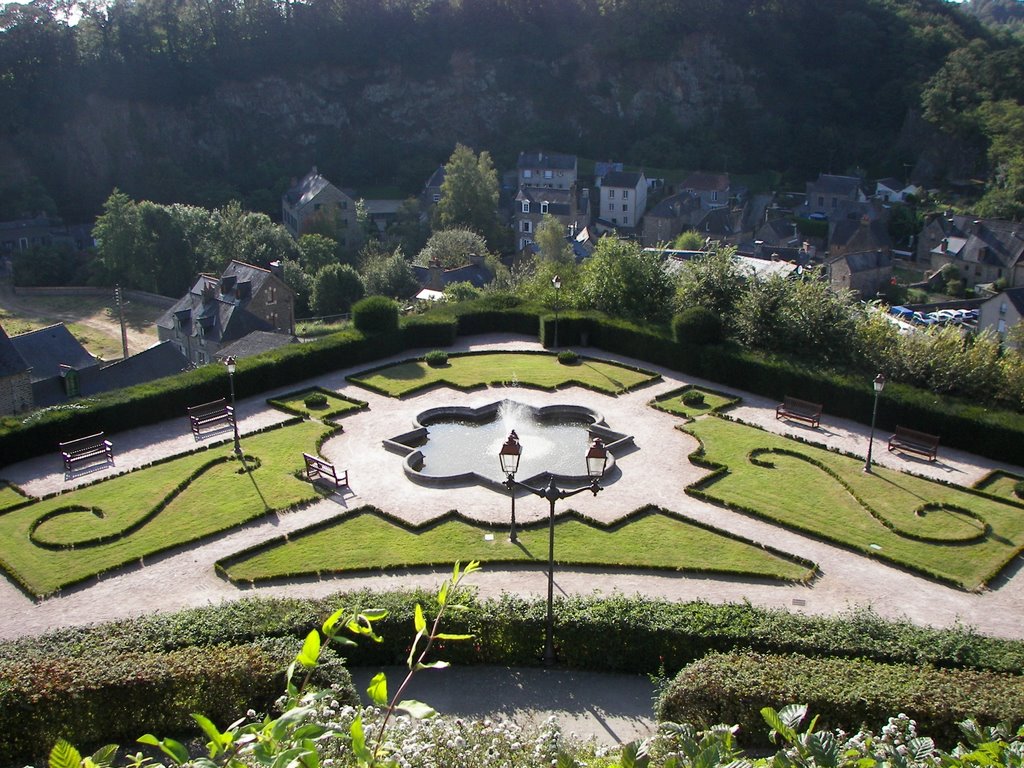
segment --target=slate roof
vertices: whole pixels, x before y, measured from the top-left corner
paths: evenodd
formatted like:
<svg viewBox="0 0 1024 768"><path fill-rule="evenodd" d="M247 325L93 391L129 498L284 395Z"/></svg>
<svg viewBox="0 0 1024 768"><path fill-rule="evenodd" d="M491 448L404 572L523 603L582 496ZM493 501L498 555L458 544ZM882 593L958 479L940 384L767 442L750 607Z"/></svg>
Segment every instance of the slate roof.
<svg viewBox="0 0 1024 768"><path fill-rule="evenodd" d="M876 187L884 187L893 191L901 191L908 185L900 180L893 177L886 177L888 178L879 179L876 183Z"/></svg>
<svg viewBox="0 0 1024 768"><path fill-rule="evenodd" d="M861 181L860 177L820 174L816 182L813 183L813 188L815 192L819 194L849 196L854 195L860 188Z"/></svg>
<svg viewBox="0 0 1024 768"><path fill-rule="evenodd" d="M0 325L0 378L4 378L13 376L27 372L30 366L19 353L17 349Z"/></svg>
<svg viewBox="0 0 1024 768"><path fill-rule="evenodd" d="M77 369L99 366L99 361L87 351L63 324L56 324L38 330L11 337L11 341L18 353L31 369L31 377L32 383L60 375L62 365Z"/></svg>
<svg viewBox="0 0 1024 768"><path fill-rule="evenodd" d="M442 186L446 177L446 173L444 165L440 165L433 173L424 185L425 189Z"/></svg>
<svg viewBox="0 0 1024 768"><path fill-rule="evenodd" d="M311 171L285 193L285 199L292 207L307 203L318 195L321 191L333 185L320 174L314 165Z"/></svg>
<svg viewBox="0 0 1024 768"><path fill-rule="evenodd" d="M848 219L842 219L833 223L830 228L829 245L856 245L866 250L877 248L891 248L891 239L888 232L888 226L884 221L874 220L867 223L860 221Z"/></svg>
<svg viewBox="0 0 1024 768"><path fill-rule="evenodd" d="M515 199L518 204L525 201L537 206L536 211L531 206L530 213L540 213L540 203L548 202L548 212L553 215L570 216L572 211L572 204L573 190L565 189L528 187L522 187L517 194ZM517 214L521 212L521 206L518 206Z"/></svg>
<svg viewBox="0 0 1024 768"><path fill-rule="evenodd" d="M279 333L258 330L250 333L238 340L224 347L217 352L216 357L221 358L232 356L238 358L249 357L298 342L297 337Z"/></svg>
<svg viewBox="0 0 1024 768"><path fill-rule="evenodd" d="M851 273L857 273L878 270L892 266L892 255L882 250L869 250L853 253L848 253L828 260L828 263L834 263L841 260L845 261Z"/></svg>
<svg viewBox="0 0 1024 768"><path fill-rule="evenodd" d="M157 322L158 326L171 330L175 329L175 316L179 319L183 327L191 333L194 324L199 322L207 338L223 343L240 339L254 331L272 331L270 324L245 309L254 294L259 292L272 275L270 271L238 261L231 261L220 278L209 275L201 275L194 284L187 295L174 304Z"/></svg>
<svg viewBox="0 0 1024 768"><path fill-rule="evenodd" d="M982 219L961 215L940 217L929 223L923 235L929 237L934 244L932 252L943 253L942 237L948 240L946 249L958 259L968 263L977 263L1009 269L1016 266L1024 254L1024 224L1004 220Z"/></svg>
<svg viewBox="0 0 1024 768"><path fill-rule="evenodd" d="M701 191L725 191L729 189L730 181L728 174L701 172L693 172L685 179L680 186L684 189L691 189Z"/></svg>
<svg viewBox="0 0 1024 768"><path fill-rule="evenodd" d="M536 168L558 170L574 170L577 166L577 159L575 155L571 155L538 151L520 152L517 163L517 169L532 169Z"/></svg>
<svg viewBox="0 0 1024 768"><path fill-rule="evenodd" d="M465 265L454 269L444 270L440 276L440 286L443 287L456 282L470 282L475 288L480 288L492 281L495 276L484 263L477 265ZM431 268L413 265L413 270L417 280L421 287L431 285Z"/></svg>
<svg viewBox="0 0 1024 768"><path fill-rule="evenodd" d="M1024 287L1015 287L1003 291L1002 295L1006 297L1013 305L1020 314L1024 316Z"/></svg>
<svg viewBox="0 0 1024 768"><path fill-rule="evenodd" d="M684 191L665 198L658 202L645 216L650 217L670 219L680 218L685 214L700 207L699 199L692 194Z"/></svg>
<svg viewBox="0 0 1024 768"><path fill-rule="evenodd" d="M602 177L601 184L602 187L611 187L635 189L640 181L643 174L638 172L614 171Z"/></svg>

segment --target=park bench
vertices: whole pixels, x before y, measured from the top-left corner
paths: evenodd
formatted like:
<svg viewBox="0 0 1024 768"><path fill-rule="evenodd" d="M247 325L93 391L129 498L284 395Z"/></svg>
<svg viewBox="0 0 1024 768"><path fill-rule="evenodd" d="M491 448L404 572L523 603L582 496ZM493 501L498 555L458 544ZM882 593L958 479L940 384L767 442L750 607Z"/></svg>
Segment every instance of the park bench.
<svg viewBox="0 0 1024 768"><path fill-rule="evenodd" d="M187 407L188 416L193 434L196 441L201 440L201 433L203 429L222 426L234 428L235 424L233 407L229 406L224 398L198 405Z"/></svg>
<svg viewBox="0 0 1024 768"><path fill-rule="evenodd" d="M105 464L113 464L114 459L111 442L105 439L105 433L101 432L92 435L59 443L59 448L64 464L66 473L71 474L76 469L82 466L97 464L100 459Z"/></svg>
<svg viewBox="0 0 1024 768"><path fill-rule="evenodd" d="M334 465L303 452L307 479L312 483L321 482L325 484L330 484L337 488L348 486L348 470L344 471L339 475Z"/></svg>
<svg viewBox="0 0 1024 768"><path fill-rule="evenodd" d="M785 395L784 402L778 405L776 409L776 420L784 418L806 421L814 427L819 426L823 408L821 404L814 403Z"/></svg>
<svg viewBox="0 0 1024 768"><path fill-rule="evenodd" d="M899 450L917 454L927 457L930 462L936 460L940 436L932 435L903 427L897 426L894 434L888 442L888 451Z"/></svg>

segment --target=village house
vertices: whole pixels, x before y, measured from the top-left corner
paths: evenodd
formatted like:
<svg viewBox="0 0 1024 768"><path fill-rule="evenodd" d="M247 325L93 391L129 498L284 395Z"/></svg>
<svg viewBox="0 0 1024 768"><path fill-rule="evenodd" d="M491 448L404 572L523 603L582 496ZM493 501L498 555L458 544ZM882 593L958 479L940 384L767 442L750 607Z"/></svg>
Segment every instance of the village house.
<svg viewBox="0 0 1024 768"><path fill-rule="evenodd" d="M976 218L972 216L948 214L933 216L925 225L918 238L917 259L919 263L931 266L932 271L938 271L949 263L957 268L966 287L972 289L975 285L992 283L1002 280L1007 287L1024 285L1024 225L1017 222Z"/></svg>
<svg viewBox="0 0 1024 768"><path fill-rule="evenodd" d="M892 245L887 223L880 219L871 220L866 214L859 219L841 219L830 223L828 253L830 257L837 257L850 253L874 251L882 251L891 255Z"/></svg>
<svg viewBox="0 0 1024 768"><path fill-rule="evenodd" d="M825 268L832 288L837 291L852 290L865 300L874 299L891 282L893 262L891 252L880 250L852 252L828 256L825 261Z"/></svg>
<svg viewBox="0 0 1024 768"><path fill-rule="evenodd" d="M910 197L915 197L920 196L922 189L916 185L909 183L905 183L893 177L877 180L874 197L879 200L885 203L895 202L902 203L906 203Z"/></svg>
<svg viewBox="0 0 1024 768"><path fill-rule="evenodd" d="M355 245L362 240L358 225L356 201L353 193L341 190L326 179L313 167L309 173L290 187L282 197L282 221L288 232L297 240L304 233L314 217L325 219L336 230L338 243L343 247Z"/></svg>
<svg viewBox="0 0 1024 768"><path fill-rule="evenodd" d="M33 408L33 402L30 366L21 356L2 327L0 325L0 416L22 413Z"/></svg>
<svg viewBox="0 0 1024 768"><path fill-rule="evenodd" d="M647 179L643 172L613 171L598 180L599 196L599 206L596 216L598 220L615 229L624 228L630 230L637 228L646 209L647 195Z"/></svg>
<svg viewBox="0 0 1024 768"><path fill-rule="evenodd" d="M701 200L696 194L684 191L667 197L658 202L643 218L642 229L642 239L645 245L652 247L672 242L683 232L692 228L701 212Z"/></svg>
<svg viewBox="0 0 1024 768"><path fill-rule="evenodd" d="M254 331L267 331L294 337L294 292L278 277L268 270L238 261L232 261L221 276L200 275L187 295L174 304L156 323L160 341L172 340L192 365L203 365L213 361L222 348L243 338Z"/></svg>
<svg viewBox="0 0 1024 768"><path fill-rule="evenodd" d="M996 333L1002 341L1006 341L1007 333L1024 318L1024 287L1017 287L1008 289L984 301L979 307L978 328L979 332L989 330Z"/></svg>
<svg viewBox="0 0 1024 768"><path fill-rule="evenodd" d="M696 196L700 201L701 206L704 211L727 206L730 199L730 176L726 173L693 172L678 186L682 190Z"/></svg>
<svg viewBox="0 0 1024 768"><path fill-rule="evenodd" d="M515 198L513 212L513 229L516 234L517 250L524 251L534 243L534 234L545 216L552 216L559 221L567 235L572 236L590 224L590 198L588 189L578 190L575 186L568 189L547 188L526 186L520 188Z"/></svg>
<svg viewBox="0 0 1024 768"><path fill-rule="evenodd" d="M577 156L539 151L520 152L517 162L517 187L542 187L568 190L577 184Z"/></svg>
<svg viewBox="0 0 1024 768"><path fill-rule="evenodd" d="M861 187L862 182L860 177L820 174L816 181L807 182L803 216L813 218L826 218L833 219L842 216L847 203L863 203L868 200Z"/></svg>

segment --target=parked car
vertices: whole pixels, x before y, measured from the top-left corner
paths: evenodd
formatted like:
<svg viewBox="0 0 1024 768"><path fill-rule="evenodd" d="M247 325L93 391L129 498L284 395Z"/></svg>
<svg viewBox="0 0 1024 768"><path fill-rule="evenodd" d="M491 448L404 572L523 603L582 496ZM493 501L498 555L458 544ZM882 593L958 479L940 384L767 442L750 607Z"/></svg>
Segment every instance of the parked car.
<svg viewBox="0 0 1024 768"><path fill-rule="evenodd" d="M929 327L936 324L936 322L933 318L918 311L912 313L912 321L917 324Z"/></svg>

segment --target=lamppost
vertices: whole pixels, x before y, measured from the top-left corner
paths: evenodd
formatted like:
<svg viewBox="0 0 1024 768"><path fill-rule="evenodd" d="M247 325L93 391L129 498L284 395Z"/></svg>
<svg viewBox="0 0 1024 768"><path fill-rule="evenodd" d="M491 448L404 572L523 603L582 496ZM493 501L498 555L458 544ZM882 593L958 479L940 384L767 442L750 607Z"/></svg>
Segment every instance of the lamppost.
<svg viewBox="0 0 1024 768"><path fill-rule="evenodd" d="M236 369L236 361L234 356L227 356L224 361L229 375L230 394L231 398L232 419L234 442L234 451L237 456L241 457L242 454L237 423L236 396L235 398L234 376Z"/></svg>
<svg viewBox="0 0 1024 768"><path fill-rule="evenodd" d="M517 433L513 430L499 452L499 458L502 471L506 476L505 486L510 490L511 502L511 518L510 541L515 544L518 540L516 530L515 505L515 483L514 476L517 470L521 452L521 448Z"/></svg>
<svg viewBox="0 0 1024 768"><path fill-rule="evenodd" d="M879 398L880 393L883 391L886 381L885 377L881 372L873 379L874 397L874 401L870 433L869 438L869 443L866 460L863 469L864 473L871 473L873 440L875 429Z"/></svg>
<svg viewBox="0 0 1024 768"><path fill-rule="evenodd" d="M599 484L607 463L607 450L603 442L598 438L594 438L586 454L587 473L591 480L589 485L571 490L565 490L557 488L553 476L545 488L536 488L516 481L513 476L521 456L521 447L516 439L517 452L501 453L502 470L507 470L506 486L510 491L517 487L522 488L537 496L549 501L549 545L547 606L544 663L549 666L555 663L553 639L554 544L555 504L558 500L570 497L586 491L591 491L595 496L603 489Z"/></svg>
<svg viewBox="0 0 1024 768"><path fill-rule="evenodd" d="M553 347L557 349L559 345L558 342L558 333L559 317L561 280L559 276L555 275L552 279L552 284L555 290L555 305L554 303L555 315L554 342Z"/></svg>

